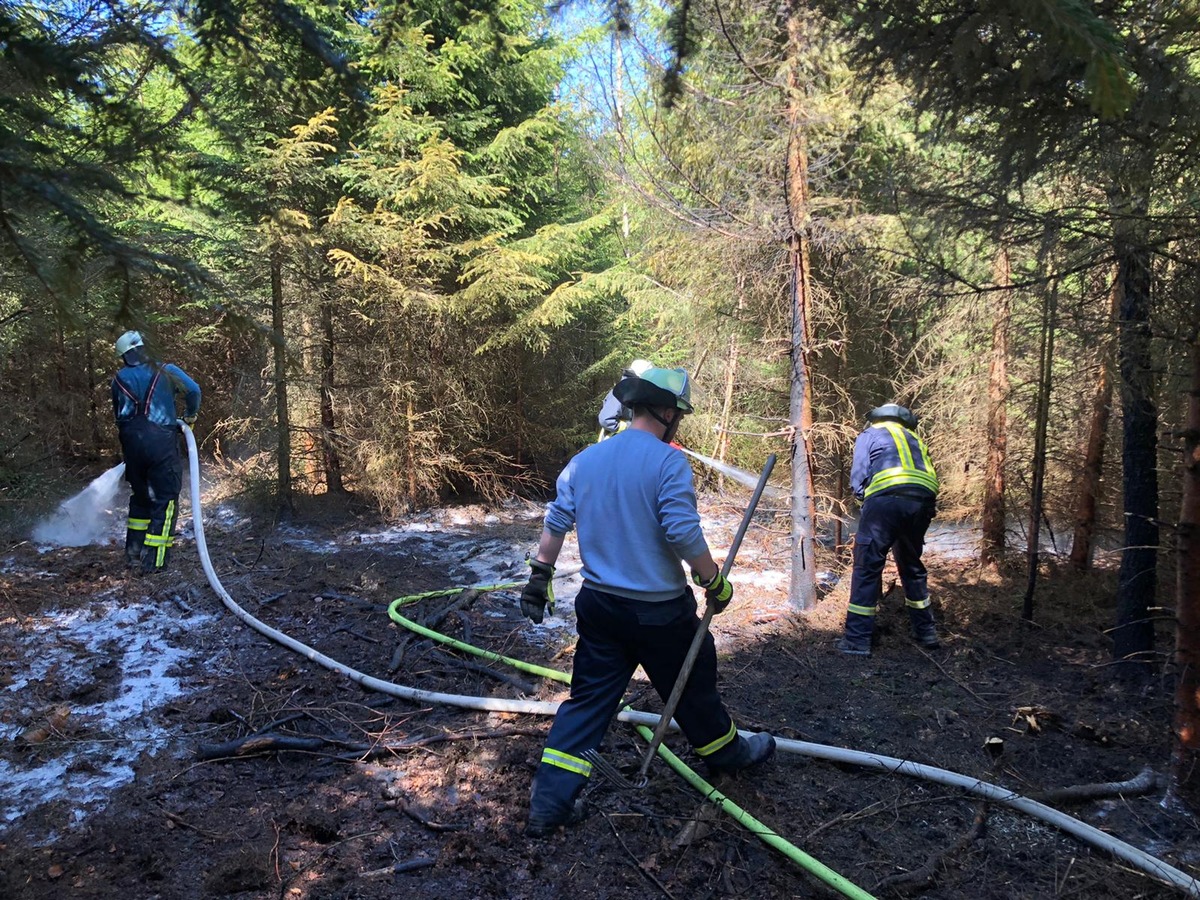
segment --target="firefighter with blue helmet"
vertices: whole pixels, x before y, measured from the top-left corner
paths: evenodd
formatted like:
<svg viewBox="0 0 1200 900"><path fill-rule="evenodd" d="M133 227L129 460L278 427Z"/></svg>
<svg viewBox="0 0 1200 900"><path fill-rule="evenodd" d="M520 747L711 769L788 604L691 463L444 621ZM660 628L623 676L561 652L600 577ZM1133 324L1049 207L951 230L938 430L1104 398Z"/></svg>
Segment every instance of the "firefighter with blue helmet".
<svg viewBox="0 0 1200 900"><path fill-rule="evenodd" d="M689 378L683 369L650 368L619 382L615 396L633 412L629 427L573 456L557 480L557 495L547 508L541 538L521 600L521 611L537 624L552 605L554 566L568 531L576 529L584 582L575 600L578 633L569 698L559 707L532 783L527 835L537 837L582 818L580 795L593 770L586 751L598 749L636 668L640 664L664 703L671 693L700 623L695 599L681 563L689 565L693 578L719 612L732 600L733 588L714 561L701 528L691 468L684 456L669 446L684 415L692 411ZM713 637L707 634L674 715L686 738L711 773L735 773L765 763L775 751L775 739L766 732L742 738L717 691L717 661Z"/></svg>
<svg viewBox="0 0 1200 900"><path fill-rule="evenodd" d="M837 648L848 655L869 656L884 568L889 551L893 554L904 591L913 634L919 645L932 650L939 646L927 584L927 572L922 560L925 535L934 516L939 483L928 449L916 431L918 418L907 408L892 402L873 409L868 416L868 425L856 440L851 470L851 487L862 505L854 547L854 564L844 636Z"/></svg>
<svg viewBox="0 0 1200 900"><path fill-rule="evenodd" d="M179 366L155 362L148 356L141 333L127 330L116 342L115 349L123 364L111 383L112 403L125 463L125 478L131 487L125 549L128 567L147 573L162 571L167 566L174 539L182 481L182 459L179 446L176 399L182 395L184 406L182 420L191 427L200 409L201 393L199 386Z"/></svg>

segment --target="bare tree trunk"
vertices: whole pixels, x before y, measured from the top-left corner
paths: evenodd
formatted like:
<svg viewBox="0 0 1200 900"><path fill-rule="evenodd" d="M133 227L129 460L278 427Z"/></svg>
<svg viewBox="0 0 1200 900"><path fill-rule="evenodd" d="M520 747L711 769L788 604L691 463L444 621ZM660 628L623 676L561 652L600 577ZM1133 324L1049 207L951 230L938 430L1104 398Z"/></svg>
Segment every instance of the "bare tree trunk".
<svg viewBox="0 0 1200 900"><path fill-rule="evenodd" d="M342 472L342 463L337 445L337 430L334 406L334 387L335 337L333 311L333 304L327 295L322 295L319 307L321 331L320 406L324 468L328 493L345 494Z"/></svg>
<svg viewBox="0 0 1200 900"><path fill-rule="evenodd" d="M1057 312L1057 279L1051 275L1043 305L1039 379L1035 426L1035 438L1027 554L1028 567L1026 592L1024 596L1022 618L1032 622L1034 610L1034 599L1040 555L1040 525L1043 509L1043 494L1046 465L1046 452L1050 402L1053 382L1053 359Z"/></svg>
<svg viewBox="0 0 1200 900"><path fill-rule="evenodd" d="M1200 811L1200 297L1196 304L1192 353L1192 382L1188 397L1184 439L1182 502L1177 537L1178 563L1176 593L1177 618L1176 629L1176 657L1177 671L1175 726L1176 741L1172 771L1172 791L1194 811Z"/></svg>
<svg viewBox="0 0 1200 900"><path fill-rule="evenodd" d="M794 430L792 461L792 559L790 602L799 610L809 610L817 603L815 551L815 504L809 442L812 424L811 388L807 355L811 300L809 257L809 198L807 145L804 131L805 119L803 108L804 90L798 71L798 61L805 41L803 11L795 8L788 18L787 29L789 67L787 80L788 104L787 206L791 225L789 244L792 304L790 422Z"/></svg>
<svg viewBox="0 0 1200 900"><path fill-rule="evenodd" d="M739 346L736 331L730 334L728 356L725 369L726 373L720 424L714 456L723 464L726 460L729 442L728 430L730 421L734 388L736 382ZM739 293L736 309L741 312L744 302L744 297L741 291L745 277L739 273L738 279ZM718 490L724 490L724 476L718 472L717 479Z"/></svg>
<svg viewBox="0 0 1200 900"><path fill-rule="evenodd" d="M1007 427L1006 406L1008 391L1008 335L1011 313L1011 261L1007 248L1002 248L997 255L994 265L994 282L998 288L992 335L992 349L988 383L988 414L987 431L988 449L986 462L982 518L981 563L994 566L1004 554L1006 540L1005 469L1007 445Z"/></svg>
<svg viewBox="0 0 1200 900"><path fill-rule="evenodd" d="M1118 576L1117 621L1114 631L1114 659L1126 663L1124 674L1132 672L1130 665L1149 663L1155 640L1148 611L1156 602L1157 554L1160 537L1158 522L1157 435L1158 415L1155 398L1150 322L1151 278L1149 251L1140 233L1132 233L1127 221L1118 220L1114 242L1118 263L1118 288L1121 292L1118 341L1123 419L1123 491L1125 542Z"/></svg>
<svg viewBox="0 0 1200 900"><path fill-rule="evenodd" d="M1074 531L1069 561L1077 571L1086 571L1091 567L1096 521L1096 516L1109 421L1111 417L1113 385L1111 349L1106 346L1100 360L1100 368L1094 392L1087 440L1083 456L1083 468L1080 474ZM1110 293L1111 303L1110 323L1115 323L1120 294L1115 275Z"/></svg>
<svg viewBox="0 0 1200 900"><path fill-rule="evenodd" d="M276 252L271 255L270 270L272 305L272 338L277 426L277 503L282 511L290 511L292 507L291 480L291 456L290 423L288 409L286 364L287 350L284 328L284 304L282 276L282 256Z"/></svg>

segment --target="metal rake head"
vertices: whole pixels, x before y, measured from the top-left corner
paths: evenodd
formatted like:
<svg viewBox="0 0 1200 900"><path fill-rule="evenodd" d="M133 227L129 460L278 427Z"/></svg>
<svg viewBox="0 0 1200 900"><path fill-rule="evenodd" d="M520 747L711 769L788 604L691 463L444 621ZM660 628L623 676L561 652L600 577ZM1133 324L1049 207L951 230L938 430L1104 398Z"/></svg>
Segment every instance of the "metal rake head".
<svg viewBox="0 0 1200 900"><path fill-rule="evenodd" d="M581 755L584 759L591 763L594 769L613 785L622 790L639 790L645 787L649 781L644 775L636 782L631 781L618 769L600 755L597 749L587 749Z"/></svg>

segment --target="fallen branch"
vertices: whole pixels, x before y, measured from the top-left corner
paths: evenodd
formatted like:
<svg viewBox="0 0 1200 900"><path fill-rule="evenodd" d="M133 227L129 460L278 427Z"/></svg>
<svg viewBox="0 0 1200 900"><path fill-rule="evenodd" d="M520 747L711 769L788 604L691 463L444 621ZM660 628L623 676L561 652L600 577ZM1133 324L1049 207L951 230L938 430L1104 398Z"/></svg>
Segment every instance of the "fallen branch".
<svg viewBox="0 0 1200 900"><path fill-rule="evenodd" d="M469 608L481 594L478 590L470 588L463 590L457 597L440 611L427 617L422 624L430 630L437 630L448 616L455 612Z"/></svg>
<svg viewBox="0 0 1200 900"><path fill-rule="evenodd" d="M938 868L946 858L956 856L964 851L983 835L987 819L988 803L980 803L977 808L971 829L950 847L933 853L922 866L914 870L881 879L871 889L872 893L877 894L887 890L903 893L919 890L934 883Z"/></svg>
<svg viewBox="0 0 1200 900"><path fill-rule="evenodd" d="M1073 803L1122 796L1139 796L1153 792L1161 786L1162 778L1148 765L1134 778L1121 782L1096 783L1072 786L1035 793L1026 794L1029 798L1044 803Z"/></svg>
<svg viewBox="0 0 1200 900"><path fill-rule="evenodd" d="M461 659L448 653L438 651L437 656L440 661L449 663L458 667L484 675L510 685L526 696L536 694L536 688L524 680L473 661Z"/></svg>
<svg viewBox="0 0 1200 900"><path fill-rule="evenodd" d="M397 744L356 744L342 739L317 736L307 737L263 733L217 744L203 744L195 751L198 760L211 760L237 758L281 752L319 752L334 748L341 750L334 758L346 761L357 761L425 747L440 743L464 740L479 740L515 736L539 736L544 734L544 729L526 728L513 728L443 734L419 738Z"/></svg>
<svg viewBox="0 0 1200 900"><path fill-rule="evenodd" d="M465 824L446 824L435 822L427 816L410 806L401 799L395 799L382 801L376 805L375 810L393 809L398 810L419 824L433 832L448 832L465 830L469 827Z"/></svg>

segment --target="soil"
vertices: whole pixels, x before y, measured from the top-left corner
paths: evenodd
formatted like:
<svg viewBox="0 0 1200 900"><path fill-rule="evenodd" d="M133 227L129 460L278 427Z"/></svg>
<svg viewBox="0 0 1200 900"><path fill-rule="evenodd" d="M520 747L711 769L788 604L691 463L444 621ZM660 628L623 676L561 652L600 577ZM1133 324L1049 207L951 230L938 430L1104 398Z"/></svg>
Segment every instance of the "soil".
<svg viewBox="0 0 1200 900"><path fill-rule="evenodd" d="M0 566L1 724L0 771L8 777L72 754L65 778L97 768L120 745L137 750L132 778L93 802L30 802L0 828L0 896L7 898L201 898L371 900L417 893L426 898L833 897L836 893L713 807L663 761L654 762L647 787L628 791L597 775L588 785L586 820L541 840L523 836L529 788L549 719L416 703L373 692L261 636L228 611L207 584L192 541L182 537L170 572L144 578L127 575L117 545L42 550L14 538ZM786 526L761 516L737 559L734 606L714 621L723 696L739 727L925 763L1035 796L1070 786L1131 780L1147 767L1165 777L1170 757L1171 686L1164 678L1125 684L1108 664L1115 573L1067 574L1048 562L1038 587L1036 625L1021 623L1024 571L986 573L970 561L927 558L943 644L929 653L910 640L898 590L881 605L879 643L870 659L843 656L834 649L846 605L845 577L810 612L789 614L785 596L789 563ZM353 668L395 683L452 694L559 699L564 686L436 647L392 623L386 609L393 598L480 583L473 561L493 560L497 580L516 580L541 528L535 507L451 511L390 541L352 538L388 527L360 510L309 511L285 528L225 510L206 531L213 563L227 590L251 615ZM1176 897L1179 892L1024 814L918 778L782 753L760 774L722 780L718 787L755 818L836 872L877 896L1126 898ZM94 660L82 681L62 668L35 669L39 645L20 638L56 615L95 608L102 600L118 611L166 610L183 625L171 639L182 652L165 675L180 680L180 695L133 718L141 730L113 730L69 711L98 697L120 696L121 666ZM425 598L407 607L409 617L432 621L449 608L439 630L487 649L566 671L571 657L570 605L564 599L562 628L534 628L520 616L513 590ZM1148 791L1051 804L1200 877L1197 823L1166 803L1162 778ZM613 723L602 749L605 759L632 776L646 746L628 725ZM702 503L713 548L728 546L744 497ZM657 712L659 700L635 677L628 695L635 708ZM696 762L677 734L666 741L685 761ZM150 726L161 739L138 742Z"/></svg>

